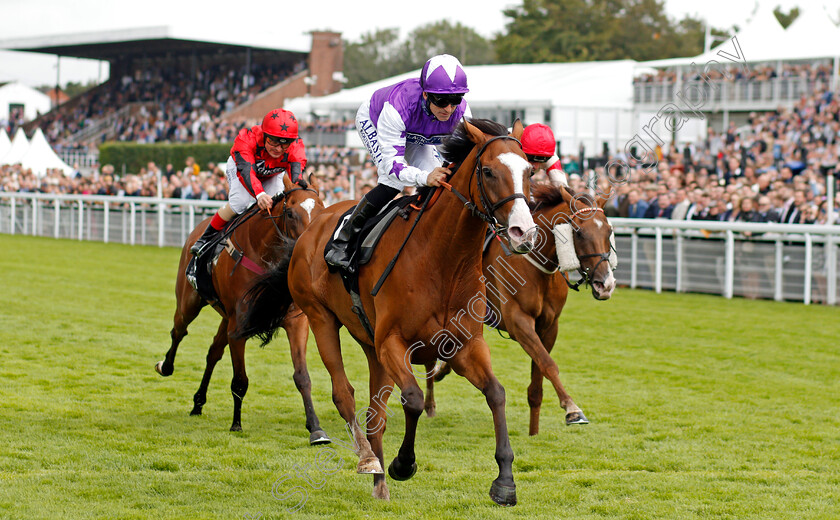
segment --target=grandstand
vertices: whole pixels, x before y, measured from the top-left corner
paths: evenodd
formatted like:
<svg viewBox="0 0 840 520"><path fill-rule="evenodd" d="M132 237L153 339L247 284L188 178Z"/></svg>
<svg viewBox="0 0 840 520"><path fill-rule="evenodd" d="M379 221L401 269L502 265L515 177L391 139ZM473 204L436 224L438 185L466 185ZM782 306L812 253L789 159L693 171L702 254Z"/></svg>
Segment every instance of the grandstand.
<svg viewBox="0 0 840 520"><path fill-rule="evenodd" d="M288 41L279 44L226 41L167 26L115 31L58 35L0 41L0 48L6 49L104 61L110 63L110 78L102 84L27 122L24 127L29 134L38 126L67 162L91 167L95 161L95 145L108 140L159 142L231 141L242 122L259 118L270 108L282 106L286 98L307 95L318 96L333 93L341 88L343 49L340 33L315 31L311 33L311 46L306 51L302 41Z"/></svg>

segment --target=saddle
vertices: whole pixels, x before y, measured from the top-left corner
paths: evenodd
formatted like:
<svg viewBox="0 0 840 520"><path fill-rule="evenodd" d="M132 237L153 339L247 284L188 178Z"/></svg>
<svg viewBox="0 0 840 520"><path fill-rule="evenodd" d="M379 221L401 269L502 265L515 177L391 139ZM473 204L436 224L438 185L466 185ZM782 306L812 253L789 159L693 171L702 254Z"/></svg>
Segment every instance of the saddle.
<svg viewBox="0 0 840 520"><path fill-rule="evenodd" d="M357 274L359 267L369 262L377 245L387 229L397 216L407 220L410 214L416 207L424 194L422 189L417 195L400 197L388 203L378 214L367 221L358 236L356 242L349 245L349 249L352 253L351 262ZM358 285L357 276L328 264L329 272L339 272L347 290L358 292ZM324 254L331 249L334 239L348 220L355 207L351 207L340 217L332 235L325 247Z"/></svg>
<svg viewBox="0 0 840 520"><path fill-rule="evenodd" d="M373 342L373 330L369 320L363 308L359 294L358 275L359 267L369 262L377 245L387 229L397 216L408 220L412 210L419 210L421 201L426 201L434 193L434 188L421 188L417 195L400 197L390 202L375 216L366 221L355 243L349 244L349 248L352 252L351 262L356 272L351 272L328 265L330 272L338 272L345 288L350 295L353 303L352 310L359 318L369 337ZM350 207L340 218L333 233L324 250L324 255L329 250L335 237L348 220L353 211L354 207ZM372 294L375 295L389 273L401 251L402 246L399 251L381 277Z"/></svg>
<svg viewBox="0 0 840 520"><path fill-rule="evenodd" d="M218 302L218 298L212 282L212 276L213 268L221 253L225 248L225 244L221 242L222 238L221 234L206 246L205 252L200 256L193 256L190 260L186 269L186 276L189 283L198 293L201 298L212 304Z"/></svg>
<svg viewBox="0 0 840 520"><path fill-rule="evenodd" d="M213 270L223 250L227 252L236 263L233 270L241 264L246 268L257 274L263 274L264 270L254 262L245 256L242 251L237 249L230 237L235 229L245 220L252 216L252 212L248 211L234 217L226 226L224 230L207 243L204 251L200 256L191 258L186 269L187 280L203 299L212 304L219 303L212 279Z"/></svg>

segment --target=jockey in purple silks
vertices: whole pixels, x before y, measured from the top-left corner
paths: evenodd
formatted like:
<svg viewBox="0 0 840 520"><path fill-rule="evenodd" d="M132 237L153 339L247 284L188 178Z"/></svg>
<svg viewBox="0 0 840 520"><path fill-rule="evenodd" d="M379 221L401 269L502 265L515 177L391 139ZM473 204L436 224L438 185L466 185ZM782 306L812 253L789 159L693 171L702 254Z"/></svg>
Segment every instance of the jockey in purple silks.
<svg viewBox="0 0 840 520"><path fill-rule="evenodd" d="M348 248L362 228L366 220L377 214L383 207L407 186L438 186L451 172L442 166L442 161L436 147L452 132L463 117L471 115L464 96L468 91L466 73L457 58L445 54L431 57L425 64L419 78L412 78L378 90L359 109L356 116L356 127L378 171L378 185L361 198L354 210L333 240L332 248L325 253L326 263L350 271L352 252Z"/></svg>

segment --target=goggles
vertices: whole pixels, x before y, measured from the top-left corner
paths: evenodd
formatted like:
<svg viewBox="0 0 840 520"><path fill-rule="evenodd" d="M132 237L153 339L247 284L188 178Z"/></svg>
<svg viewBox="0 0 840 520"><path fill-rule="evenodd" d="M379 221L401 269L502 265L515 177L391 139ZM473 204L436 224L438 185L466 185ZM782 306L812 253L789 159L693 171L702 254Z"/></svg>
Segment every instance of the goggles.
<svg viewBox="0 0 840 520"><path fill-rule="evenodd" d="M526 154L526 157L529 162L540 163L545 163L552 157L544 156L539 156L528 154Z"/></svg>
<svg viewBox="0 0 840 520"><path fill-rule="evenodd" d="M273 146L288 145L294 142L297 138L284 138L272 136L266 134L265 139L266 143L270 144Z"/></svg>
<svg viewBox="0 0 840 520"><path fill-rule="evenodd" d="M440 94L426 93L431 103L441 108L445 108L451 105L459 106L465 94Z"/></svg>

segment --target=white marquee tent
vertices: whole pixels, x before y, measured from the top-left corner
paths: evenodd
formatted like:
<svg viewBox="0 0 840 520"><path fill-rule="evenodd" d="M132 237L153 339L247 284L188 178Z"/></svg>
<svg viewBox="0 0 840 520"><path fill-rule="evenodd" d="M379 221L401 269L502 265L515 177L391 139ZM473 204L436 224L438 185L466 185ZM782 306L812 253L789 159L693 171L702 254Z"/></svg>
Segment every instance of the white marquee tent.
<svg viewBox="0 0 840 520"><path fill-rule="evenodd" d="M47 113L51 108L51 100L47 95L33 88L18 82L0 84L0 121L9 119L10 113L13 108L18 108L23 110L23 115L26 120L32 120L38 117L38 115Z"/></svg>
<svg viewBox="0 0 840 520"><path fill-rule="evenodd" d="M713 60L717 61L723 64L730 64L734 61L739 62L754 62L777 61L780 55L785 49L786 34L785 30L778 21L770 8L760 6L759 9L747 23L737 33L707 52L693 57L673 58L640 62L639 67L654 67L658 68L684 66L688 66L694 63L701 66ZM740 50L735 48L733 38L737 41ZM721 54L730 56L731 62L724 58Z"/></svg>
<svg viewBox="0 0 840 520"><path fill-rule="evenodd" d="M790 60L803 60L825 58L835 58L840 55L840 29L832 21L824 9L815 7L806 8L786 30L780 24L769 7L761 7L750 20L734 36L737 40L741 53L740 61L749 63L760 62L774 62ZM676 58L639 62L637 69L638 74L642 68L654 67L659 68L685 66L695 63L700 67L713 59L727 65L732 63L721 57L722 53L735 60L736 49L731 37L708 52L692 57Z"/></svg>
<svg viewBox="0 0 840 520"><path fill-rule="evenodd" d="M0 160L7 153L11 146L11 142L5 129L0 128Z"/></svg>
<svg viewBox="0 0 840 520"><path fill-rule="evenodd" d="M621 149L637 130L632 128L633 114L633 73L636 62L632 60L596 62L524 64L465 66L469 81L470 91L466 96L474 116L488 118L510 125L515 117L521 118L525 124L544 123L551 126L564 154L577 153L579 145L584 144L588 156L600 153L605 142L611 150ZM298 98L287 101L286 108L301 116L311 113L321 116L353 120L358 107L378 89L405 79L418 76L419 70L318 98ZM348 132L348 143L360 146L356 132Z"/></svg>
<svg viewBox="0 0 840 520"><path fill-rule="evenodd" d="M786 30L785 35L778 58L784 60L827 58L832 58L840 56L840 29L830 19L827 13L821 8L811 8L800 14Z"/></svg>
<svg viewBox="0 0 840 520"><path fill-rule="evenodd" d="M76 172L73 168L60 159L47 142L40 128L37 128L29 144L29 147L25 154L20 161L24 169L31 169L36 175L41 176L45 175L48 169L61 169L66 176L71 176Z"/></svg>
<svg viewBox="0 0 840 520"><path fill-rule="evenodd" d="M18 128L7 152L0 159L0 164L13 164L20 163L22 158L26 153L29 147L29 142L22 128Z"/></svg>

